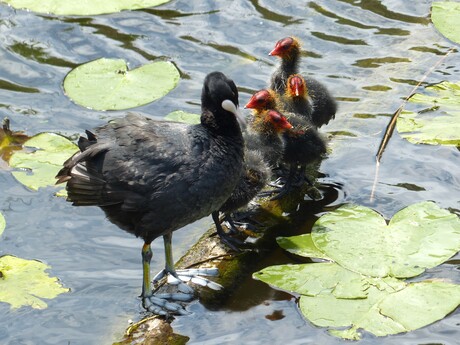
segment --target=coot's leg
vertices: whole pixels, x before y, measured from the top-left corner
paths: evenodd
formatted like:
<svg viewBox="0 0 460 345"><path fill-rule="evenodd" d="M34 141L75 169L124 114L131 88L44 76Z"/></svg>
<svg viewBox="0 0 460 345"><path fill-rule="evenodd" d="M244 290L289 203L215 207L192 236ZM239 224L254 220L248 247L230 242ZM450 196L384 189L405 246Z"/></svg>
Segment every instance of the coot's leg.
<svg viewBox="0 0 460 345"><path fill-rule="evenodd" d="M286 182L284 186L280 189L279 190L277 194L270 199L271 200L276 200L280 199L290 192L292 187L293 181L295 178L297 174L298 170L298 166L295 164L291 164L291 165L288 177Z"/></svg>
<svg viewBox="0 0 460 345"><path fill-rule="evenodd" d="M219 236L221 241L226 245L233 250L237 252L240 252L239 246L243 245L243 242L237 239L230 236L230 233L227 233L223 230L219 216L219 212L217 211L212 213L212 217L216 227L217 233Z"/></svg>
<svg viewBox="0 0 460 345"><path fill-rule="evenodd" d="M233 217L227 214L224 218L224 221L227 223L231 233L234 234L243 233L249 236L253 237L257 237L257 235L251 230L257 230L257 228L253 225L247 222L239 221L235 221ZM244 219L244 214L241 214L241 219ZM243 244L245 243L240 241L242 245Z"/></svg>
<svg viewBox="0 0 460 345"><path fill-rule="evenodd" d="M152 253L150 243L144 243L142 250L143 274L142 301L144 308L151 312L159 315L178 314L187 314L186 310L179 304L170 302L166 299L181 300L176 294L171 294L155 295L153 294L150 282L150 262L152 257ZM189 296L184 294L179 294L182 295ZM186 299L190 301L190 298Z"/></svg>

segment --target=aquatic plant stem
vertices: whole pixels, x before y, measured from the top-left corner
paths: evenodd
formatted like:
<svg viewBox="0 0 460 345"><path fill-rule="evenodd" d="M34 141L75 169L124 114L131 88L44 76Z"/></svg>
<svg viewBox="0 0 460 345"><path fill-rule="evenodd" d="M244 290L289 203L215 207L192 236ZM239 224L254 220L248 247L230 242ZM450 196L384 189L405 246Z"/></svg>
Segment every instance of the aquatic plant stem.
<svg viewBox="0 0 460 345"><path fill-rule="evenodd" d="M404 100L400 107L396 111L392 116L388 125L387 126L382 139L380 143L379 148L376 155L376 164L375 175L370 197L370 202L374 201L375 192L378 179L379 169L381 160L386 147L393 133L399 116L405 107L405 106L409 100L416 92L421 85L426 79L456 48L452 47L424 74L424 75L410 93Z"/></svg>

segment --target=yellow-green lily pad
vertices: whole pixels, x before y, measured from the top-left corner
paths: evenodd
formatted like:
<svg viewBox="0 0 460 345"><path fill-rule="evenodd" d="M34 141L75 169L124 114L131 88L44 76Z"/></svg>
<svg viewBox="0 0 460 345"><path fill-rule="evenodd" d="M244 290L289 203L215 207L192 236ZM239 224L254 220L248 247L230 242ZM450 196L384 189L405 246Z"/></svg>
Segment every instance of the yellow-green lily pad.
<svg viewBox="0 0 460 345"><path fill-rule="evenodd" d="M456 2L446 1L448 2L433 2L432 7L431 14L431 18L434 25L444 36L456 43L460 43L460 28L458 24L460 21L460 3Z"/></svg>
<svg viewBox="0 0 460 345"><path fill-rule="evenodd" d="M66 93L73 101L81 106L97 110L123 110L147 104L164 96L175 88L180 78L179 71L171 62L161 61L149 63L129 71L125 61L121 59L110 59L102 58L81 65L69 72L64 81L64 89Z"/></svg>
<svg viewBox="0 0 460 345"><path fill-rule="evenodd" d="M427 94L415 94L410 98L410 102L423 104L429 106L429 111L424 111L418 114L413 112L407 111L402 112L397 120L397 130L401 136L410 142L416 144L444 145L451 146L460 146L460 83L441 82L443 83L430 86L426 88Z"/></svg>
<svg viewBox="0 0 460 345"><path fill-rule="evenodd" d="M10 304L12 308L18 308L24 306L29 306L36 309L43 309L47 307L46 302L42 299L52 299L60 294L70 291L62 286L56 277L50 277L45 271L51 267L35 260L27 260L12 256L8 255L0 257L0 302L4 302Z"/></svg>
<svg viewBox="0 0 460 345"><path fill-rule="evenodd" d="M14 152L9 161L10 166L19 169L12 172L13 176L21 183L32 190L37 190L41 187L54 186L56 181L55 177L58 171L62 168L62 164L72 155L78 150L77 146L66 138L60 135L51 133L41 133L31 138L24 143L24 146L31 148L33 151L26 150Z"/></svg>
<svg viewBox="0 0 460 345"><path fill-rule="evenodd" d="M168 2L171 0L138 0L134 1L128 0L99 0L95 1L87 0L73 1L51 0L0 0L6 3L17 9L26 9L40 13L50 13L60 15L94 15L119 12L123 10L133 10L152 7L160 5Z"/></svg>

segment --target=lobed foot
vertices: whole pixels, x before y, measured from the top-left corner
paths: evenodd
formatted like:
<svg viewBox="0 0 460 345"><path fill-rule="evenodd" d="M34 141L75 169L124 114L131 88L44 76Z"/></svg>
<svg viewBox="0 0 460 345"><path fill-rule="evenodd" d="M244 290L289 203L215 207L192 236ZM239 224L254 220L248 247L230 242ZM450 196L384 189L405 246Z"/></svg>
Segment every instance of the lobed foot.
<svg viewBox="0 0 460 345"><path fill-rule="evenodd" d="M186 302L192 300L194 295L190 295L181 293L168 293L166 294L154 294L150 296L143 297L142 302L145 309L155 314L163 316L176 315L185 315L190 314L181 304L170 301L181 301Z"/></svg>

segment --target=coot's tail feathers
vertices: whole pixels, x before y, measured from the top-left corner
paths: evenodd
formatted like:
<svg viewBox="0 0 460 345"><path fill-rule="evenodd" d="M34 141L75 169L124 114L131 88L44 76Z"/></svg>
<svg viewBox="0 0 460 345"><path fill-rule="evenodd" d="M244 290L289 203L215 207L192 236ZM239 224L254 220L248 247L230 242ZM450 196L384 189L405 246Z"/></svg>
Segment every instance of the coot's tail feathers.
<svg viewBox="0 0 460 345"><path fill-rule="evenodd" d="M120 198L112 198L114 195L105 189L106 183L101 173L101 169L103 155L109 148L109 144L102 144L98 143L96 137L93 133L86 131L88 138L80 137L78 144L81 151L76 153L65 162L63 167L56 176L57 180L56 184L67 182L68 200L73 202L74 206L91 205L104 206L119 203Z"/></svg>

